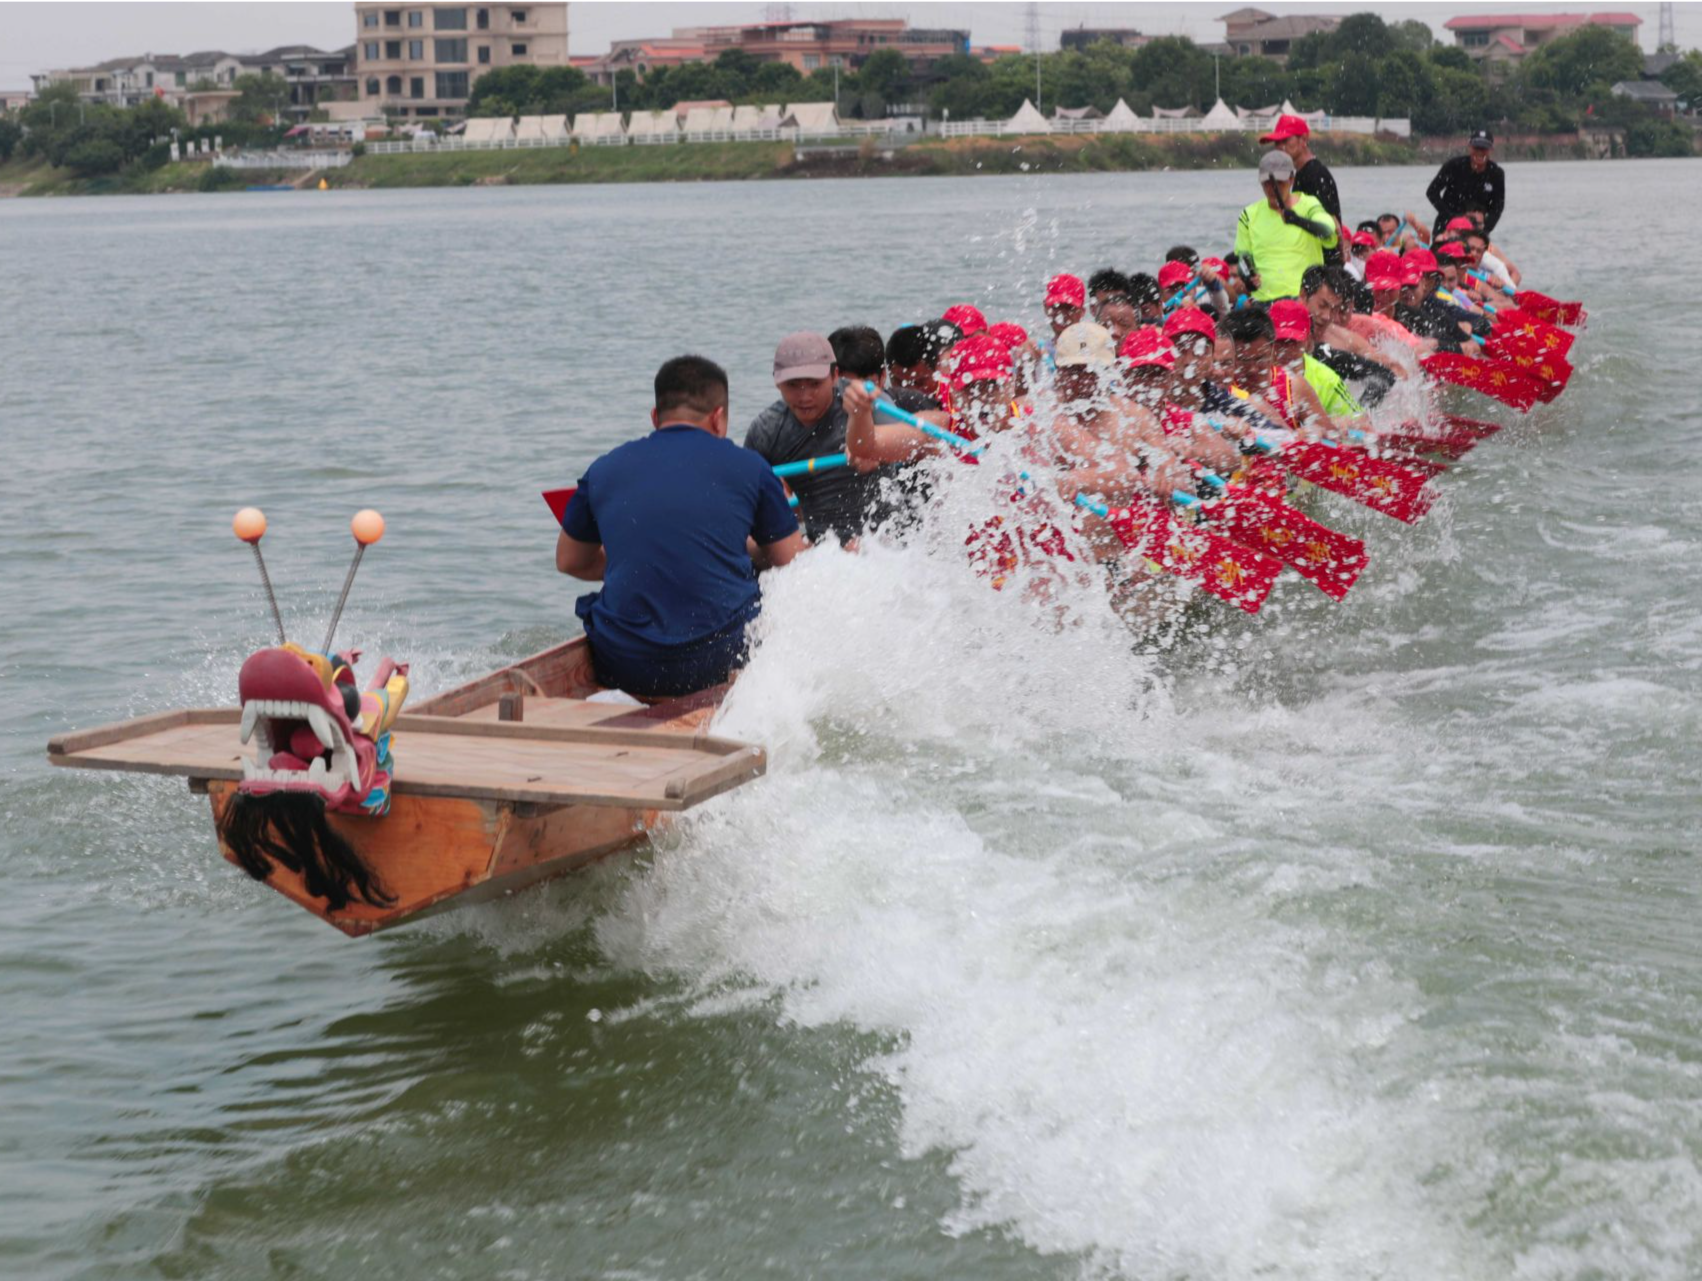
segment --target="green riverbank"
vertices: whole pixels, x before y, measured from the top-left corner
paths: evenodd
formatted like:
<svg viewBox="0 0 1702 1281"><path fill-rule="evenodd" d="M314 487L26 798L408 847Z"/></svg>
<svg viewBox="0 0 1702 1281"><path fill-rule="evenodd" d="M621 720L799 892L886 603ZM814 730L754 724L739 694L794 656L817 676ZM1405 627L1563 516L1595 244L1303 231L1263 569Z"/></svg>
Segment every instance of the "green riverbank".
<svg viewBox="0 0 1702 1281"><path fill-rule="evenodd" d="M1069 135L1065 136L929 139L893 149L871 142L797 148L792 143L710 143L661 146L582 147L364 155L324 175L330 186L344 188L712 181L823 177L1006 174L1022 172L1099 172L1253 167L1263 147L1249 135ZM228 190L303 179L301 171L217 170L204 163L173 163L154 170L135 169L99 178L82 178L33 160L0 165L0 194L29 196L155 193ZM1333 165L1419 164L1421 157L1412 144L1351 136L1321 140Z"/></svg>

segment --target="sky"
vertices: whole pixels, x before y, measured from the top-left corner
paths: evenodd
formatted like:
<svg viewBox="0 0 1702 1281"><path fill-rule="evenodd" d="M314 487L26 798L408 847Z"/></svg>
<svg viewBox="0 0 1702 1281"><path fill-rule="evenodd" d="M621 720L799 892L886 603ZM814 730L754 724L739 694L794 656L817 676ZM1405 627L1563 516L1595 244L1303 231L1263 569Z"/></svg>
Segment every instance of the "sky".
<svg viewBox="0 0 1702 1281"><path fill-rule="evenodd" d="M185 53L203 48L252 53L282 44L304 43L331 50L353 42L356 32L351 0L281 0L277 2L138 0L134 3L0 0L0 90L28 89L32 72L145 53ZM570 52L576 55L604 53L613 39L665 34L676 26L732 24L782 18L903 17L916 26L969 29L974 44L1026 44L1029 4L1019 2L943 3L792 3L662 0L652 3L587 0L569 5ZM1221 40L1224 30L1217 17L1241 6L1242 0L1206 0L1196 3L1080 3L1058 0L1036 5L1042 48L1057 48L1059 32L1079 25L1133 27L1149 34L1182 34L1199 41ZM1442 23L1457 14L1479 12L1590 10L1595 4L1564 0L1543 4L1520 4L1502 0L1400 3L1284 3L1279 0L1258 0L1258 7L1275 14L1378 12L1388 21L1417 17L1443 36ZM1702 3L1675 4L1677 42L1683 48L1702 46ZM1653 49L1658 29L1658 3L1616 3L1613 8L1639 14L1644 48Z"/></svg>

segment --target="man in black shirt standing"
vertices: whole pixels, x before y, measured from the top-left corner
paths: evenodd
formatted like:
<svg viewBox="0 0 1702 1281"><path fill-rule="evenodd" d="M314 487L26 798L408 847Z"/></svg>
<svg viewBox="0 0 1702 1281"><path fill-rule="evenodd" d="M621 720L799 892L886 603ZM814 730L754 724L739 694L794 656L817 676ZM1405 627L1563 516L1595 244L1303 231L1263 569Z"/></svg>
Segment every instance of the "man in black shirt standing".
<svg viewBox="0 0 1702 1281"><path fill-rule="evenodd" d="M1309 148L1309 124L1299 116L1281 115L1270 133L1261 137L1261 143L1273 145L1294 160L1295 172L1291 190L1296 193L1313 195L1341 228L1343 224L1338 190L1330 170ZM1324 248L1325 265L1344 265L1345 237L1339 237L1336 246Z"/></svg>
<svg viewBox="0 0 1702 1281"><path fill-rule="evenodd" d="M1433 235L1440 239L1449 220L1475 210L1482 210L1484 232L1491 232L1502 215L1504 204L1504 169L1490 158L1494 139L1488 130L1480 129L1470 137L1468 154L1452 158L1443 164L1427 189L1426 196L1437 211Z"/></svg>

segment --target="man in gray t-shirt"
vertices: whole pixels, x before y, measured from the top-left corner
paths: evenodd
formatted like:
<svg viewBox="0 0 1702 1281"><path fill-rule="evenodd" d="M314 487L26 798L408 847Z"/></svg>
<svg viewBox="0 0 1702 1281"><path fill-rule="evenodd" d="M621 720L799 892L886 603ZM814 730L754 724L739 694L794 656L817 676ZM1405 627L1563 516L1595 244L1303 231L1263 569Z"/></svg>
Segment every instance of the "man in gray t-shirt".
<svg viewBox="0 0 1702 1281"><path fill-rule="evenodd" d="M838 370L830 343L823 335L805 332L786 336L776 350L773 374L782 398L759 414L751 424L743 443L773 465L836 454L845 450L847 414L842 406ZM799 501L798 514L811 541L816 541L833 532L843 543L861 535L878 494L879 476L875 473L863 474L846 464L817 473L787 478Z"/></svg>

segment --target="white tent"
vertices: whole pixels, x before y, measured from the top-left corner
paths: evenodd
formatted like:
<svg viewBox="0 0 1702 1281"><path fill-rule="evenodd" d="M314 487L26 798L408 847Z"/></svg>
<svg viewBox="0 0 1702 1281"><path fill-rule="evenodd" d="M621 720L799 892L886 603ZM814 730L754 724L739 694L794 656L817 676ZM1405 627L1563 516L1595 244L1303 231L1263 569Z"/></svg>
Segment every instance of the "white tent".
<svg viewBox="0 0 1702 1281"><path fill-rule="evenodd" d="M731 106L718 107L693 107L687 113L681 125L681 131L687 134L710 133L723 133L732 131L734 112Z"/></svg>
<svg viewBox="0 0 1702 1281"><path fill-rule="evenodd" d="M1239 118L1220 97L1201 120L1202 129L1208 131L1222 131L1239 130L1242 126Z"/></svg>
<svg viewBox="0 0 1702 1281"><path fill-rule="evenodd" d="M782 127L796 127L802 132L811 134L840 133L840 125L834 104L817 102L788 104L783 114Z"/></svg>
<svg viewBox="0 0 1702 1281"><path fill-rule="evenodd" d="M1031 100L1025 98L1021 108L1004 126L1003 133L1037 134L1051 133L1050 124L1034 106Z"/></svg>
<svg viewBox="0 0 1702 1281"><path fill-rule="evenodd" d="M633 111L628 121L627 136L633 140L654 141L674 141L678 132L678 122L673 110Z"/></svg>
<svg viewBox="0 0 1702 1281"><path fill-rule="evenodd" d="M472 143L494 143L505 142L513 138L514 134L513 122L507 117L500 118L472 118L467 121L467 127L464 134L465 141Z"/></svg>
<svg viewBox="0 0 1702 1281"><path fill-rule="evenodd" d="M616 112L600 112L596 113L582 113L575 117L572 135L586 142L598 142L620 140L624 135L621 113Z"/></svg>
<svg viewBox="0 0 1702 1281"><path fill-rule="evenodd" d="M1300 111L1291 101L1285 98L1280 109L1281 114L1297 116L1307 121L1309 125L1321 123L1326 119L1327 113L1323 111L1305 112Z"/></svg>
<svg viewBox="0 0 1702 1281"><path fill-rule="evenodd" d="M1104 119L1102 130L1109 132L1131 132L1139 129L1139 118L1123 99L1119 98L1112 110Z"/></svg>
<svg viewBox="0 0 1702 1281"><path fill-rule="evenodd" d="M737 106L734 110L733 130L737 132L770 131L779 129L783 118L779 107L774 105Z"/></svg>
<svg viewBox="0 0 1702 1281"><path fill-rule="evenodd" d="M545 138L543 123L543 118L538 116L522 116L516 122L514 128L514 137L517 142L542 142Z"/></svg>
<svg viewBox="0 0 1702 1281"><path fill-rule="evenodd" d="M1103 114L1096 108L1090 105L1085 107L1075 108L1054 107L1053 120L1087 121L1100 120L1104 118Z"/></svg>
<svg viewBox="0 0 1702 1281"><path fill-rule="evenodd" d="M1189 119L1198 117L1199 113L1194 107L1190 106L1179 108L1165 108L1154 106L1153 111L1154 119Z"/></svg>
<svg viewBox="0 0 1702 1281"><path fill-rule="evenodd" d="M538 117L541 133L545 141L553 143L565 142L569 138L568 117L564 114Z"/></svg>
<svg viewBox="0 0 1702 1281"><path fill-rule="evenodd" d="M1281 107L1275 104L1266 107L1254 108L1237 107L1236 114L1242 119L1257 118L1261 119L1270 118L1274 119L1281 111Z"/></svg>

